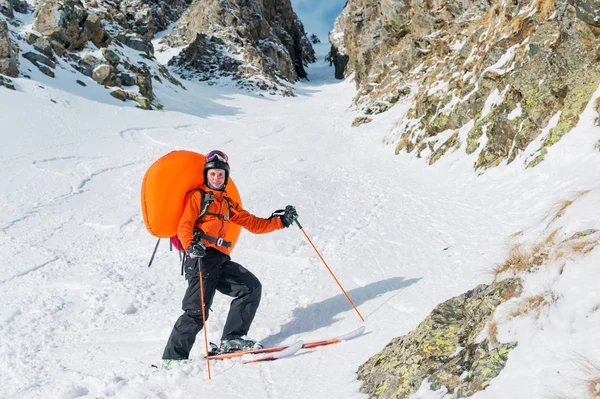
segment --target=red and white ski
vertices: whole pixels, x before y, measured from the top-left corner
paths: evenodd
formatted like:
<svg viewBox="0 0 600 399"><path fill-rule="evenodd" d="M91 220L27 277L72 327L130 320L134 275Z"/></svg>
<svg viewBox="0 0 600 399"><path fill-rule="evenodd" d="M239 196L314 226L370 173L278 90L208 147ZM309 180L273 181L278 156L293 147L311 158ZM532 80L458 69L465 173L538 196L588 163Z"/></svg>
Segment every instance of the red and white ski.
<svg viewBox="0 0 600 399"><path fill-rule="evenodd" d="M209 356L209 360L220 360L241 357L241 356L271 353L276 352L280 352L297 345L297 342L289 346L283 346L271 347L254 350L213 355ZM355 338L363 334L365 330L365 326L362 326L357 329L347 334L334 338L326 340L309 342L303 344L296 352L301 349L307 349L334 344Z"/></svg>
<svg viewBox="0 0 600 399"><path fill-rule="evenodd" d="M285 349L265 356L250 360L244 361L244 364L276 360L279 359L292 356L302 349L304 344L303 341L297 341Z"/></svg>

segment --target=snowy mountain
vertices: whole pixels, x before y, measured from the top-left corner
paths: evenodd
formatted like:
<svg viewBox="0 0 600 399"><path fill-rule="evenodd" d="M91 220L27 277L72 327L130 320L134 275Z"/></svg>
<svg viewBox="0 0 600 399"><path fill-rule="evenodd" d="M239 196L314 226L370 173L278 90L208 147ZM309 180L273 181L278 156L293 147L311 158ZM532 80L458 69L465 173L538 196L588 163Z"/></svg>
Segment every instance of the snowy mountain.
<svg viewBox="0 0 600 399"><path fill-rule="evenodd" d="M351 129L352 121L364 115L360 108L347 109L358 93L353 79L335 80L330 62L322 62L329 46L316 44L318 62L305 67L310 79L294 82L294 97L260 95L210 81L182 80L178 67L167 63L179 49L158 50L171 28L142 41L143 30L129 35L132 46L152 44L156 55L124 45L99 49L70 50L59 56L50 42L55 66L28 62L23 53L43 54L47 39L32 29L33 14L16 12L12 1L13 17L6 26L10 43L19 43L19 76L1 76L0 99L0 206L0 398L187 398L193 396L241 398L324 398L409 397L415 399L494 398L597 398L600 394L600 347L596 336L600 326L599 253L600 155L597 105L600 91L596 86L572 130L546 150L544 161L529 169L526 164L560 117L556 116L514 160L477 174L472 170L481 152L449 151L432 165L417 156L394 152L386 138L412 117L413 97L406 95L370 122ZM211 362L212 380L208 380L202 333L191 352L192 362L154 371L174 322L181 313L181 299L186 288L177 254L161 242L151 268L147 267L156 239L145 230L140 208L140 186L146 170L160 157L179 148L203 153L216 148L226 151L245 208L263 218L288 204L296 205L302 226L366 321L362 322L306 238L296 227L261 236L243 231L232 257L261 279L263 298L249 335L269 346L336 337L365 325L366 333L350 341L299 353L293 357L269 363L244 365L239 359ZM152 82L154 112L143 111L134 100L122 102L106 94L108 90L73 67L92 50L95 58L118 55L118 66L109 64L109 78L147 74L126 69L144 62ZM151 3L139 3L124 20L134 29L137 19L149 14L162 28L183 17L186 2L175 2L161 20ZM209 341L219 341L231 298L217 294L207 326ZM28 31L38 39L25 46L20 40ZM143 85L125 92L139 99ZM0 43L0 55L10 52Z"/></svg>

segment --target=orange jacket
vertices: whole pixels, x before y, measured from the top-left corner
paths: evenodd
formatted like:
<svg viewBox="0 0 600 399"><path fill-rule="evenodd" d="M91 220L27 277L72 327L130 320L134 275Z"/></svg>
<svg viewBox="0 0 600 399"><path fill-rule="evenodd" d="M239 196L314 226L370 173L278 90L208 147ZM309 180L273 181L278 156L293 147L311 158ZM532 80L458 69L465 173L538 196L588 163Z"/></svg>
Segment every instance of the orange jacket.
<svg viewBox="0 0 600 399"><path fill-rule="evenodd" d="M226 191L213 191L202 183L198 188L207 193L213 193L214 201L210 204L203 216L198 220L201 211L202 193L196 189L189 196L178 225L177 236L186 250L194 239L194 228L198 228L205 234L217 238L225 239L230 223L234 223L256 234L268 233L284 227L279 217L267 219L257 217L244 210L240 205L228 197ZM204 245L215 248L221 252L230 255L232 248L202 239ZM219 214L223 217L214 216L210 214Z"/></svg>

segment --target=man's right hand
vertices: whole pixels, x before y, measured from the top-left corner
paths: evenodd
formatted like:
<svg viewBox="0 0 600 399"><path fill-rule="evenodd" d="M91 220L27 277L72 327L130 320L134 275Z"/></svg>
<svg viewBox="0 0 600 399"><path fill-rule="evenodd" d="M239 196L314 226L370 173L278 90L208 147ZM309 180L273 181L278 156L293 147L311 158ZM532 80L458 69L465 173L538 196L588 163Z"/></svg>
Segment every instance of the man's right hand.
<svg viewBox="0 0 600 399"><path fill-rule="evenodd" d="M197 258L201 258L205 256L206 252L206 248L204 244L202 242L198 241L196 242L192 242L186 251L189 257L193 259Z"/></svg>

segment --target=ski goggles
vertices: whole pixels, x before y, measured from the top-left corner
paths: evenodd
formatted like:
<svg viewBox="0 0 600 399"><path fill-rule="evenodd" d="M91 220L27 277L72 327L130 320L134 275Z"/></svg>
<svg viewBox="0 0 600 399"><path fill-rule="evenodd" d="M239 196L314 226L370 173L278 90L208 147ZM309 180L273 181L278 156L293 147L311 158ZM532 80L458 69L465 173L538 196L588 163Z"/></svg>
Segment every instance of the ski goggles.
<svg viewBox="0 0 600 399"><path fill-rule="evenodd" d="M215 160L216 159L226 163L228 162L228 157L224 152L217 150L213 150L206 155L206 162L210 162Z"/></svg>

